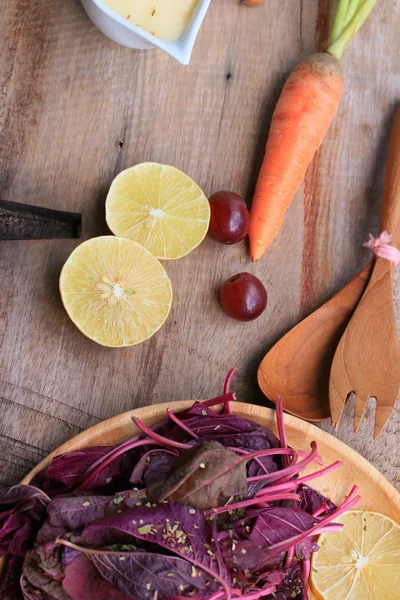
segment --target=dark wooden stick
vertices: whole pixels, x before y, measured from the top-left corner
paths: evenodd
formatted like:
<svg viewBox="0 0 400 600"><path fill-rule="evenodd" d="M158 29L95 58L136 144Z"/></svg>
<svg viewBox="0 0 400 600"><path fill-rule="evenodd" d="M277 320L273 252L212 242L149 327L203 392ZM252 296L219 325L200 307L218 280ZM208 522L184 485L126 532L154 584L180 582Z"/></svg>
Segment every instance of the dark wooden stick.
<svg viewBox="0 0 400 600"><path fill-rule="evenodd" d="M26 240L74 238L79 238L81 231L81 215L77 213L65 212L14 202L0 200L0 240Z"/></svg>

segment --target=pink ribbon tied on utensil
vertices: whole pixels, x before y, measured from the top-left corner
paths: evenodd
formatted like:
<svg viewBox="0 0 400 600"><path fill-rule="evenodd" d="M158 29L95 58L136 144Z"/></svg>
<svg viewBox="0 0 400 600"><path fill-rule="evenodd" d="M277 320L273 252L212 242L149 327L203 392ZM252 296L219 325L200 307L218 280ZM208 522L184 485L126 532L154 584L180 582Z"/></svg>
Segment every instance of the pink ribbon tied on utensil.
<svg viewBox="0 0 400 600"><path fill-rule="evenodd" d="M371 234L369 234L369 240L362 245L371 249L374 254L378 257L388 260L396 264L396 265L400 263L400 251L394 246L390 244L392 239L392 235L384 231L376 238Z"/></svg>

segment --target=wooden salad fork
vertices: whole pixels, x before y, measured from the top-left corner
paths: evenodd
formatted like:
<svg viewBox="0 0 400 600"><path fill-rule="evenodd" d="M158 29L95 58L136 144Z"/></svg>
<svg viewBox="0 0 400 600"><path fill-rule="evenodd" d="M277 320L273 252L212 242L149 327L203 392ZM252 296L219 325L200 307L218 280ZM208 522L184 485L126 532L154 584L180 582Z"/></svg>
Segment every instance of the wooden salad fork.
<svg viewBox="0 0 400 600"><path fill-rule="evenodd" d="M330 418L329 393L329 383L330 371L334 355L339 342L353 313L367 286L373 264L372 259L354 279L323 305L298 324L279 340L265 356L258 369L258 383L264 395L275 403L280 396L284 398L285 411L310 422L319 422Z"/></svg>
<svg viewBox="0 0 400 600"><path fill-rule="evenodd" d="M374 432L374 439L378 436L393 411L400 387L400 350L393 304L393 279L395 263L377 255L368 285L340 341L335 354L330 374L329 393L331 415L334 426L338 427L344 407L350 393L354 392L356 396L354 429L357 433L369 397L376 397L376 410ZM397 253L395 248L400 242L400 108L396 115L390 143L385 177L380 227L381 231L392 234L391 247L384 243L385 237L380 236L383 252L388 251L392 254Z"/></svg>

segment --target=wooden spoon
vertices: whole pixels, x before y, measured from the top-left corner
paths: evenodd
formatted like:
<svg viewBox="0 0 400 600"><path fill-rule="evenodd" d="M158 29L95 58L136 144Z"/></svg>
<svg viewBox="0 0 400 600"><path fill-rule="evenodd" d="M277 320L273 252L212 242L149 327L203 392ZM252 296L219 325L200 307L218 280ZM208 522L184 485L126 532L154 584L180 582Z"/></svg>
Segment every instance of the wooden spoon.
<svg viewBox="0 0 400 600"><path fill-rule="evenodd" d="M330 417L329 398L329 375L332 362L339 341L367 285L372 269L373 262L371 260L351 282L326 303L287 333L265 356L258 369L258 382L261 389L268 398L275 402L278 396L283 396L286 411L303 419L313 422L318 422Z"/></svg>
<svg viewBox="0 0 400 600"><path fill-rule="evenodd" d="M334 357L330 378L330 406L333 424L338 427L344 406L351 391L356 393L356 402L354 428L357 433L369 396L376 397L376 408L374 438L377 437L389 418L396 401L400 385L400 348L393 305L393 285L394 263L377 256L368 285L348 326L340 341ZM390 143L385 178L380 229L392 234L392 246L400 243L400 108L396 115Z"/></svg>

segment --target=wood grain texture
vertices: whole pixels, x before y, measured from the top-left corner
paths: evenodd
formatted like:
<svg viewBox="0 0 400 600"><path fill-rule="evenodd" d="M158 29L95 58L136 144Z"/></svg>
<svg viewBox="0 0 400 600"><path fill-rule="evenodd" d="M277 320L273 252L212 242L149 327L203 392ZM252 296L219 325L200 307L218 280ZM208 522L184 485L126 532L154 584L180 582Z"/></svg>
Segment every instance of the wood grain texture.
<svg viewBox="0 0 400 600"><path fill-rule="evenodd" d="M358 431L368 398L372 396L376 398L376 409L374 435L376 439L390 417L398 396L400 385L400 348L393 304L393 287L394 263L383 258L376 257L367 287L338 345L331 367L329 386L329 398L332 420L335 425L339 424L344 405L350 393L354 392L356 397L354 427ZM383 195L380 231L393 235L392 242L396 247L400 242L400 107L394 121L389 147Z"/></svg>
<svg viewBox="0 0 400 600"><path fill-rule="evenodd" d="M285 414L285 427L288 444L293 448L309 451L311 441L317 441L318 451L327 465L339 459L344 463L339 469L332 471L326 475L313 481L313 487L332 499L337 504L341 502L354 484L360 485L361 499L357 507L362 510L371 510L383 513L400 522L400 495L376 469L354 451L333 437L310 424ZM42 469L57 455L90 446L120 444L137 433L138 429L132 421L132 417L139 417L149 427L164 418L166 409L170 408L175 413L190 407L193 401L179 401L150 406L125 413L101 423L82 433L59 448L51 455L47 457L24 478L23 483L28 484L37 473ZM278 435L274 410L254 405L233 402L232 407L233 412L270 428ZM316 471L314 464L302 472L306 474ZM314 600L312 593L309 599Z"/></svg>
<svg viewBox="0 0 400 600"><path fill-rule="evenodd" d="M100 347L83 337L68 319L59 299L58 280L60 270L76 241L3 242L0 251L0 395L3 399L0 414L0 433L9 466L2 465L1 483L8 484L18 481L35 461L83 429L109 416L148 404L180 398L210 397L220 392L226 372L235 365L239 370L235 384L238 398L250 402L266 402L256 386L256 368L268 349L287 331L351 280L369 258L361 243L378 228L384 166L391 120L400 97L400 73L398 69L398 25L400 18L400 0L381 1L344 56L345 92L337 115L318 155L318 174L311 173L295 197L279 235L260 264L251 265L246 244L225 248L207 239L193 254L166 267L174 285L175 298L170 318L158 335L136 348L113 350ZM0 198L84 214L82 239L107 233L104 215L105 196L113 178L121 169L146 160L171 163L187 172L209 194L225 187L243 195L250 202L261 160L273 108L285 78L301 56L314 51L334 10L334 0L268 0L263 7L251 9L233 0L219 0L212 3L196 43L190 67L183 67L159 51L131 51L109 42L88 20L78 0L9 0L0 4ZM223 280L245 269L261 277L269 292L269 307L256 323L240 324L222 315L215 293ZM399 471L393 463L393 449L400 427L400 417L397 411L375 444L367 433L354 436L345 417L337 435L357 449L394 483ZM394 298L400 315L400 294Z"/></svg>

